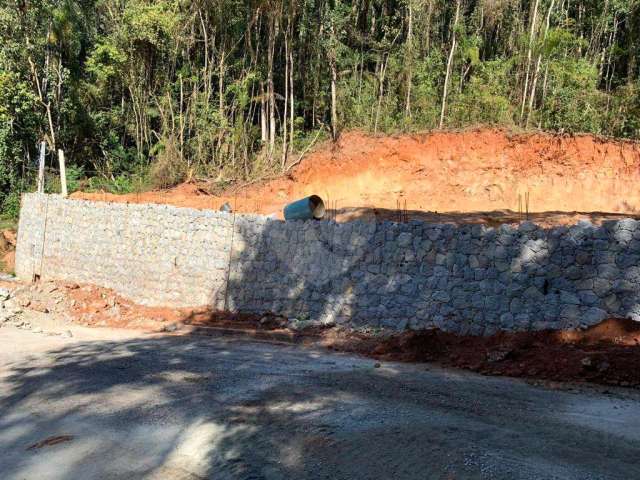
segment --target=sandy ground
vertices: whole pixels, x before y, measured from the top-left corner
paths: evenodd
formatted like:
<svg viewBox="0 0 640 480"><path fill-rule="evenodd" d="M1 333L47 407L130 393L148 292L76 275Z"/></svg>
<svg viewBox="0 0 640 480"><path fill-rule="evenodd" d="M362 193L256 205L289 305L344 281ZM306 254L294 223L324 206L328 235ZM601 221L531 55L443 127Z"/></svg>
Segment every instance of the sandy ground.
<svg viewBox="0 0 640 480"><path fill-rule="evenodd" d="M433 132L413 135L373 136L358 132L344 133L336 144L329 142L319 146L285 176L220 192L214 183L184 184L170 190L121 195L98 193L75 193L73 198L126 202L164 203L202 209L218 209L226 201L239 213L253 212L272 215L281 219L283 207L293 200L313 194L323 197L332 217L340 221L362 219L370 221L418 219L435 222L499 224L519 222L526 218L527 206L530 219L542 225L571 224L583 219L597 222L640 214L640 194L636 187L640 179L640 143L598 138L590 135L576 136L540 134L515 134L504 130L479 129L457 132Z"/></svg>
<svg viewBox="0 0 640 480"><path fill-rule="evenodd" d="M48 315L31 312L28 321L43 333L6 326L0 329L0 472L2 479L297 479L626 479L640 477L640 396L636 391L579 387L555 390L505 378L490 378L429 365L412 365L384 362L304 348L208 337L146 334L130 330L98 329L52 323ZM72 335L54 335L56 328Z"/></svg>

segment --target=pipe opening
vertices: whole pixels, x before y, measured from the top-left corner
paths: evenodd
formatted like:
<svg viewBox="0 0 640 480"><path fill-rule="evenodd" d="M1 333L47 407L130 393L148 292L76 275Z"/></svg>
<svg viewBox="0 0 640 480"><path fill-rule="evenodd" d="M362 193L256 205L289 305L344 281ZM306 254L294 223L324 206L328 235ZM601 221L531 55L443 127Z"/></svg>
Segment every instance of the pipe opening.
<svg viewBox="0 0 640 480"><path fill-rule="evenodd" d="M316 195L309 196L309 203L312 214L314 219L321 220L324 216L326 211L325 206L323 201L320 197Z"/></svg>

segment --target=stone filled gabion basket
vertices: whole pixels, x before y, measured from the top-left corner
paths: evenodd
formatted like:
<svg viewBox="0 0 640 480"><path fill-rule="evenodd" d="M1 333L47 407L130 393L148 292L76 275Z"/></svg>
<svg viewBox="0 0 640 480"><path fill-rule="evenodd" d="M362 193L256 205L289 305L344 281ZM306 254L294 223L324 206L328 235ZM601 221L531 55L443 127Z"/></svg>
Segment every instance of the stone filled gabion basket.
<svg viewBox="0 0 640 480"><path fill-rule="evenodd" d="M26 194L23 199L16 256L17 275L26 281L39 274L42 279L57 279L105 286L143 305L193 306L208 305L229 311L253 313L267 312L316 323L401 330L439 328L448 332L483 335L504 331L577 328L595 324L610 316L640 320L640 230L638 222L629 219L607 222L598 227L585 221L573 226L544 229L531 223L493 228L477 225L441 225L415 221L404 223L280 221L256 215L237 215L160 205L126 204L69 200L56 196Z"/></svg>

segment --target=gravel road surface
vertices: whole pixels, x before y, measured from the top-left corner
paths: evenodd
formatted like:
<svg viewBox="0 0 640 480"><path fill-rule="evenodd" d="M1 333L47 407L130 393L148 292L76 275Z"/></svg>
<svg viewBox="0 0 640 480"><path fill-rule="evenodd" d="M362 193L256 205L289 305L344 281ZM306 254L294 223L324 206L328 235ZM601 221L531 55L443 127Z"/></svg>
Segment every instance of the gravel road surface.
<svg viewBox="0 0 640 480"><path fill-rule="evenodd" d="M387 363L378 366L372 360L290 346L211 337L147 335L129 331L72 327L72 334L62 336L4 326L0 330L0 478L5 480L76 479L422 479L640 479L640 395L635 391L533 386L518 380L484 377L434 366Z"/></svg>

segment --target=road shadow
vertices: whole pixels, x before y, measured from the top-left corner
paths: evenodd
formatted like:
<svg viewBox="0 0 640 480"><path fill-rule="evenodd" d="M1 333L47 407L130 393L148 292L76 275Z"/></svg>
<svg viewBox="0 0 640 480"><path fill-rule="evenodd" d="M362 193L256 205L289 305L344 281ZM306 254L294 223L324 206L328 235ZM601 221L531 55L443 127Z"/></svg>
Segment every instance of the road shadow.
<svg viewBox="0 0 640 480"><path fill-rule="evenodd" d="M98 341L73 343L7 367L0 396L0 454L3 478L42 478L74 478L347 479L484 478L485 468L492 468L492 478L547 478L565 472L564 478L584 478L587 474L614 479L640 475L640 467L629 463L640 445L637 440L622 439L604 428L581 424L570 417L549 416L549 404L558 412L571 410L571 396L501 379L488 379L455 372L427 371L391 365L376 370L370 361L344 356L332 356L305 349L190 337L167 336L119 341ZM36 446L41 440L67 434L71 440L54 446ZM589 439L576 444L575 438Z"/></svg>

